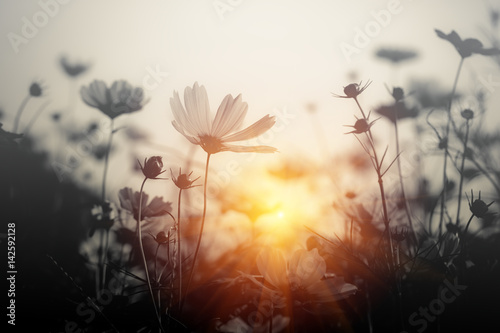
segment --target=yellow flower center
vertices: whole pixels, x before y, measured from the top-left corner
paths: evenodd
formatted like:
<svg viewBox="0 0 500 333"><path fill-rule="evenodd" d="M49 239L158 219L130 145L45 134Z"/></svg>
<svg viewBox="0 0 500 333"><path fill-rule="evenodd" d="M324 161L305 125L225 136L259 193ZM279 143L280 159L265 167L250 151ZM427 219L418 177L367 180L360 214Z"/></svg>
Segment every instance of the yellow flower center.
<svg viewBox="0 0 500 333"><path fill-rule="evenodd" d="M212 154L216 153L221 151L223 146L221 141L219 138L213 137L209 135L204 135L199 137L200 139L200 145L207 153Z"/></svg>

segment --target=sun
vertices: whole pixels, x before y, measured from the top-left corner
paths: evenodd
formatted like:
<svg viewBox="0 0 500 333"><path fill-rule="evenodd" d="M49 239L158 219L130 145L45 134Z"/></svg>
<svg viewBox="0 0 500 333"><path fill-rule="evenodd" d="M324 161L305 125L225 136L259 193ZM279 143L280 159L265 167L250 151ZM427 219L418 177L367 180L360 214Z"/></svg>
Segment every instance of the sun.
<svg viewBox="0 0 500 333"><path fill-rule="evenodd" d="M283 219L285 216L284 212L283 211L279 211L277 212L277 216L279 219Z"/></svg>

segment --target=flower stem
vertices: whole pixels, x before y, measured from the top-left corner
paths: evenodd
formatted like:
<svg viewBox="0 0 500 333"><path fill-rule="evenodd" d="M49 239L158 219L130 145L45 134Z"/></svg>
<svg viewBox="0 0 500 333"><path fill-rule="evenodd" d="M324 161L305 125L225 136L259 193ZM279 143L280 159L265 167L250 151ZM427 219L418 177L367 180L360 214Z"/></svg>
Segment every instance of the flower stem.
<svg viewBox="0 0 500 333"><path fill-rule="evenodd" d="M139 203L137 223L138 236L139 246L144 266L145 273L149 291L154 309L154 313L157 318L161 331L164 331L162 327L160 317L157 312L157 308L155 298L153 292L149 275L147 263L143 246L142 238L141 221L143 188L148 178L146 176L142 183L140 188Z"/></svg>
<svg viewBox="0 0 500 333"><path fill-rule="evenodd" d="M30 100L31 96L32 95L27 95L23 100L17 112L14 122L13 129L13 133L16 133L17 131L21 115L28 101Z"/></svg>
<svg viewBox="0 0 500 333"><path fill-rule="evenodd" d="M466 124L466 132L465 136L464 143L462 158L460 172L460 179L458 193L458 204L456 220L456 226L459 226L460 210L461 206L462 192L464 176L463 175L464 171L464 167L466 155L467 145L469 133L470 126L469 125L469 119L467 119Z"/></svg>
<svg viewBox="0 0 500 333"><path fill-rule="evenodd" d="M444 214L446 203L446 191L448 183L447 172L447 166L448 152L450 125L452 120L451 113L451 108L453 100L456 90L460 73L465 58L461 58L455 77L449 102L448 104L447 115L448 116L444 138L448 141L447 142L444 148L444 154L443 177L443 191L442 191L440 216L439 225L439 232L441 236L442 227L444 220Z"/></svg>
<svg viewBox="0 0 500 333"><path fill-rule="evenodd" d="M103 202L104 202L106 194L106 182L108 166L109 157L109 153L111 148L112 140L113 135L114 119L111 119L111 121L110 128L111 128L105 153L104 169L103 173L102 188L102 193L101 198Z"/></svg>
<svg viewBox="0 0 500 333"><path fill-rule="evenodd" d="M207 157L205 170L204 191L203 213L202 218L201 224L200 231L193 259L193 262L189 277L186 288L186 297L188 293L190 285L192 280L196 262L197 256L201 242L204 226L206 215L206 206L207 208L206 199L208 174L209 164L211 154L207 152ZM181 312L184 304L185 299L183 299L180 308Z"/></svg>
<svg viewBox="0 0 500 333"><path fill-rule="evenodd" d="M178 269L179 289L179 309L180 309L182 297L182 271L181 244L181 227L180 223L181 211L181 200L182 188L179 189L177 212L178 211L177 217L177 221L178 227L177 225L178 251Z"/></svg>
<svg viewBox="0 0 500 333"><path fill-rule="evenodd" d="M468 221L466 225L466 228L464 230L464 235L467 233L469 226L472 220L475 215L473 214L472 214Z"/></svg>

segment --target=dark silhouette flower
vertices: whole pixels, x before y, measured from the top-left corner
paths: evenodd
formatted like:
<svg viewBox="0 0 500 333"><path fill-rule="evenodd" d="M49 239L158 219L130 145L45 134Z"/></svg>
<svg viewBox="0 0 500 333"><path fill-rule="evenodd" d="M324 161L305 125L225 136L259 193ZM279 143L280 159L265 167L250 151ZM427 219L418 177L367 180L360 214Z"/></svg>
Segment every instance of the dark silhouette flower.
<svg viewBox="0 0 500 333"><path fill-rule="evenodd" d="M417 108L411 108L411 109L406 106L404 102L400 101L390 105L383 105L374 110L375 112L385 117L394 123L396 120L400 120L406 118L413 118L417 117L419 113Z"/></svg>
<svg viewBox="0 0 500 333"><path fill-rule="evenodd" d="M156 236L151 235L157 244L160 245L168 243L169 239L169 238L165 233L164 231L159 231Z"/></svg>
<svg viewBox="0 0 500 333"><path fill-rule="evenodd" d="M486 216L488 212L488 207L492 205L494 202L493 200L491 203L487 204L482 200L481 199L481 193L479 190L479 198L475 200L474 199L473 191L471 188L471 197L469 201L469 199L466 192L467 199L469 203L469 207L471 212L477 217L481 218Z"/></svg>
<svg viewBox="0 0 500 333"><path fill-rule="evenodd" d="M144 176L149 179L157 179L157 175L158 176L166 171L167 170L162 170L163 166L162 157L158 156L154 156L148 159L146 157L144 161L144 166L138 161L139 164Z"/></svg>
<svg viewBox="0 0 500 333"><path fill-rule="evenodd" d="M43 89L40 83L36 82L34 82L30 85L29 90L29 92L30 96L35 97L40 97L43 93Z"/></svg>
<svg viewBox="0 0 500 333"><path fill-rule="evenodd" d="M462 40L461 38L454 30L450 33L446 34L436 28L435 31L439 37L448 41L454 46L462 58L469 57L474 54L489 55L496 55L500 54L500 50L496 48L484 48L482 43L478 40L473 38Z"/></svg>
<svg viewBox="0 0 500 333"><path fill-rule="evenodd" d="M85 64L79 63L70 63L65 55L60 58L60 63L63 69L68 76L72 77L76 77L80 75L86 71L89 67L90 66Z"/></svg>
<svg viewBox="0 0 500 333"><path fill-rule="evenodd" d="M172 209L171 202L164 202L162 197L156 197L152 199L150 203L148 203L148 195L145 193L143 193L142 197L142 201L141 218L148 218L160 216L170 213ZM139 206L140 192L133 192L131 188L125 187L119 191L119 199L121 207L129 212L133 215L136 220L138 219Z"/></svg>
<svg viewBox="0 0 500 333"><path fill-rule="evenodd" d="M200 177L195 178L197 179L191 180L190 177L192 173L191 171L189 174L181 173L181 169L179 167L179 174L177 178L174 176L172 170L170 170L171 172L172 179L175 185L180 189L187 189L198 186L202 186L200 185L193 185L194 182L200 178Z"/></svg>
<svg viewBox="0 0 500 333"><path fill-rule="evenodd" d="M464 109L466 110L461 111L461 115L464 119L469 120L473 118L474 117L474 113L473 111L469 109Z"/></svg>
<svg viewBox="0 0 500 333"><path fill-rule="evenodd" d="M127 82L122 80L114 82L109 89L104 82L99 80L94 80L88 87L84 86L81 89L80 93L83 100L87 105L98 109L112 119L113 119L123 114L135 112L141 110L146 102L144 99L144 93L142 88L138 87L134 87Z"/></svg>
<svg viewBox="0 0 500 333"><path fill-rule="evenodd" d="M391 63L398 64L401 62L403 62L417 57L418 54L415 51L398 49L382 48L380 48L376 53L376 57L390 61Z"/></svg>
<svg viewBox="0 0 500 333"><path fill-rule="evenodd" d="M277 148L266 146L240 146L228 144L230 142L249 140L262 134L271 128L275 123L275 118L267 115L245 129L235 132L241 127L248 108L247 103L242 101L241 94L234 98L230 94L226 95L218 109L214 119L211 121L209 100L204 86L199 86L197 82L191 87L186 87L184 93L185 109L180 100L179 94L174 91L174 96L170 99L170 103L175 120L171 122L175 129L189 140L192 144L199 145L208 153L212 154L224 151L241 152L248 152L271 153L276 152Z"/></svg>
<svg viewBox="0 0 500 333"><path fill-rule="evenodd" d="M3 144L13 144L17 143L13 140L19 139L23 137L23 134L18 134L9 132L2 129L3 124L1 122L0 124L0 145Z"/></svg>
<svg viewBox="0 0 500 333"><path fill-rule="evenodd" d="M91 212L93 219L91 227L89 231L89 238L93 235L96 229L102 229L109 230L115 222L117 216L115 206L111 203L107 201L96 205L92 208Z"/></svg>
<svg viewBox="0 0 500 333"><path fill-rule="evenodd" d="M372 81L368 81L363 87L362 84L362 80L359 84L357 83L352 83L346 86L345 86L343 90L345 95L344 96L335 94L331 94L335 97L342 98L355 98L359 95L370 85Z"/></svg>
<svg viewBox="0 0 500 333"><path fill-rule="evenodd" d="M357 120L354 125L343 125L349 127L353 127L354 129L353 131L345 133L346 134L352 134L350 133L359 134L364 133L370 130L371 126L380 118L378 118L373 121L369 123L368 123L367 119L361 118L362 119L357 119ZM369 119L369 114L368 117Z"/></svg>

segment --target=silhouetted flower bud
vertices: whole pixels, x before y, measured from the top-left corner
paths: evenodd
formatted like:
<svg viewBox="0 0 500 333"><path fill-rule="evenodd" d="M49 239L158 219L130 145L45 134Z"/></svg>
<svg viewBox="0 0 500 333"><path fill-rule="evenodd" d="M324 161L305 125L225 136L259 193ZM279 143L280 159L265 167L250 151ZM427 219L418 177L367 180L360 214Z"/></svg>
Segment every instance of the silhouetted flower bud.
<svg viewBox="0 0 500 333"><path fill-rule="evenodd" d="M474 113L473 111L469 109L466 109L461 112L461 115L464 119L469 120L473 118L474 117Z"/></svg>
<svg viewBox="0 0 500 333"><path fill-rule="evenodd" d="M166 171L162 171L163 165L162 161L162 157L158 156L154 156L148 159L145 159L144 163L144 167L139 163L144 176L150 179L154 179L159 175L164 172Z"/></svg>
<svg viewBox="0 0 500 333"><path fill-rule="evenodd" d="M36 82L34 82L30 85L29 92L32 97L38 97L42 95L42 88L40 84Z"/></svg>

